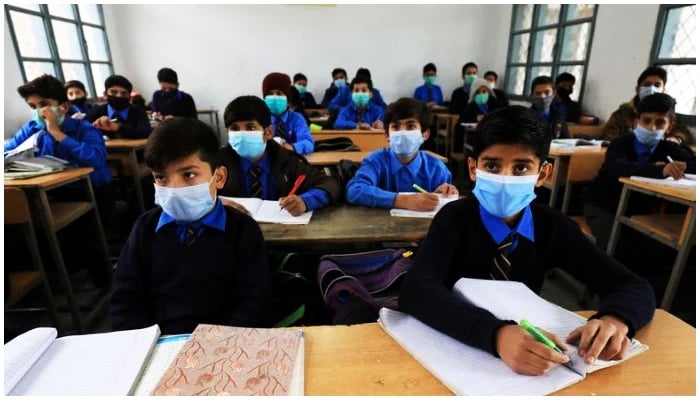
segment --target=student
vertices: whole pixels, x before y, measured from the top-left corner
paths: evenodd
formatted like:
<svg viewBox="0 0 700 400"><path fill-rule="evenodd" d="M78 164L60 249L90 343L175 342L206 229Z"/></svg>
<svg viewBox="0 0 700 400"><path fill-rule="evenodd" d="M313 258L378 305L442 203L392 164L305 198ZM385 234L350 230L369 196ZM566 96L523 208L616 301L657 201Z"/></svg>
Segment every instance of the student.
<svg viewBox="0 0 700 400"><path fill-rule="evenodd" d="M619 181L619 177L640 176L656 178L672 177L678 180L684 172L695 173L695 156L686 148L672 141L663 140L664 136L673 129L675 118L675 100L670 96L660 93L656 93L644 97L635 107L639 114L633 134L620 136L613 140L606 151L605 160L599 172L586 193L583 208L584 214L598 245L605 250L607 246L623 186ZM648 196L632 196L626 209L632 214L649 214L658 202L655 198ZM673 162L668 161L669 156Z"/></svg>
<svg viewBox="0 0 700 400"><path fill-rule="evenodd" d="M320 105L324 108L328 108L329 104L333 99L337 95L338 91L347 85L347 74L345 70L341 68L335 68L332 72L332 78L333 80L325 91L324 96Z"/></svg>
<svg viewBox="0 0 700 400"><path fill-rule="evenodd" d="M534 79L531 84L531 94L530 99L532 103L532 109L536 111L550 136L551 139L564 138L569 138L568 129L564 115L560 113L558 109L552 106L554 95L554 89L553 82L549 76L539 76Z"/></svg>
<svg viewBox="0 0 700 400"><path fill-rule="evenodd" d="M451 174L443 162L425 152L419 150L420 145L428 138L431 119L427 105L412 98L401 98L387 108L384 118L384 127L390 147L371 152L364 160L352 179L347 184L346 199L348 203L381 208L399 208L420 211L430 211L435 209L439 202L438 194L449 195L458 194L457 188L451 184ZM415 192L414 184L434 193L401 194L401 192Z"/></svg>
<svg viewBox="0 0 700 400"><path fill-rule="evenodd" d="M498 79L498 74L493 71L487 71L484 75L484 79L489 82L489 87L494 93L499 103L500 104L498 108L508 106L509 102L507 96L504 91L497 88L496 87Z"/></svg>
<svg viewBox="0 0 700 400"><path fill-rule="evenodd" d="M581 107L579 103L572 100L570 96L573 92L573 87L575 84L576 80L574 76L567 72L565 72L558 75L555 80L555 94L552 103L552 107L556 109L559 115L563 115L566 122L574 123L578 123L581 115Z"/></svg>
<svg viewBox="0 0 700 400"><path fill-rule="evenodd" d="M303 117L305 122L307 126L311 124L311 122L302 103L301 96L296 88L292 87L289 91L290 96L288 97L289 110L297 113Z"/></svg>
<svg viewBox="0 0 700 400"><path fill-rule="evenodd" d="M636 94L629 102L621 104L618 109L611 114L604 127L602 138L606 140L612 140L620 136L630 133L635 126L635 122L637 118L637 107L641 99L654 93L664 93L667 79L667 73L665 69L656 66L652 66L645 69L638 78L635 90Z"/></svg>
<svg viewBox="0 0 700 400"><path fill-rule="evenodd" d="M382 121L384 114L383 109L371 102L372 94L372 81L363 75L358 75L352 82L350 86L352 91L352 102L348 105L342 108L333 126L336 129L360 129L364 130L375 129L384 129Z"/></svg>
<svg viewBox="0 0 700 400"><path fill-rule="evenodd" d="M121 75L111 75L105 81L105 94L107 98L107 104L92 108L86 115L85 120L90 122L106 136L110 138L121 138L136 139L147 138L151 130L150 124L145 110L137 105L130 104L130 93L133 87L130 81Z"/></svg>
<svg viewBox="0 0 700 400"><path fill-rule="evenodd" d="M262 90L265 102L273 116L272 124L273 128L274 139L286 149L303 155L313 152L314 144L310 131L309 126L305 121L302 115L291 110L288 106L288 100L291 95L291 81L288 75L281 73L275 72L267 75L262 82Z"/></svg>
<svg viewBox="0 0 700 400"><path fill-rule="evenodd" d="M94 105L88 101L85 87L83 83L77 80L71 80L65 83L64 87L66 91L67 97L71 104L71 107L67 115L77 119L81 119L85 117L86 112L90 110Z"/></svg>
<svg viewBox="0 0 700 400"><path fill-rule="evenodd" d="M164 121L155 128L145 150L147 165L152 169L155 182L155 201L160 207L147 211L138 218L123 249L115 272L110 312L113 330L121 330L142 328L158 323L162 334L190 334L199 323L254 327L262 325L270 294L270 279L264 240L258 224L251 218L230 207L224 207L216 195L216 190L222 188L227 178L226 168L221 167L216 134L204 123L191 118L175 118Z"/></svg>
<svg viewBox="0 0 700 400"><path fill-rule="evenodd" d="M470 86L470 95L469 102L461 114L454 131L455 151L461 151L464 143L464 135L466 131L462 124L465 123L478 123L490 112L504 106L497 98L494 92L490 87L489 82L484 79L477 78Z"/></svg>
<svg viewBox="0 0 700 400"><path fill-rule="evenodd" d="M428 63L423 68L423 77L425 84L415 89L413 98L425 102L430 107L443 104L443 95L440 86L436 85L435 83L437 79L437 70L434 63Z"/></svg>
<svg viewBox="0 0 700 400"><path fill-rule="evenodd" d="M307 77L301 73L296 73L293 78L294 86L300 95L301 101L303 108L313 108L317 107L316 101L312 93L307 90L307 86L308 82Z"/></svg>
<svg viewBox="0 0 700 400"><path fill-rule="evenodd" d="M590 287L603 299L598 311L585 325L572 331L565 340L569 343L579 343L579 353L588 365L596 359L618 359L624 355L631 337L652 318L655 306L654 295L648 282L632 273L585 238L577 224L554 209L534 203L534 187L544 184L553 167L546 163L550 139L536 113L521 106L510 106L488 114L478 125L473 154L468 160L470 177L477 182L472 195L445 205L435 218L411 268L405 278L399 297L400 308L430 326L466 344L483 350L501 359L518 374L542 375L557 365L568 361L568 357L550 349L537 341L514 321L501 320L485 310L467 303L451 290L459 277L521 281L535 292L539 292L547 271L554 267L562 268ZM549 335L561 349L568 349L562 339Z"/></svg>
<svg viewBox="0 0 700 400"><path fill-rule="evenodd" d="M450 101L450 113L455 114L461 114L468 103L470 91L470 86L474 80L478 77L478 66L473 62L468 62L462 66L462 76L464 84L453 91Z"/></svg>
<svg viewBox="0 0 700 400"><path fill-rule="evenodd" d="M342 191L336 180L324 174L319 170L308 165L302 157L295 153L283 150L273 138L274 127L271 123L270 112L264 101L254 96L241 96L228 103L224 113L224 121L229 133L229 143L220 150L223 165L228 174L218 192L221 196L246 197L257 197L267 200L279 200L281 206L294 216L299 215L307 211L318 209L337 201ZM300 175L306 176L298 191L293 196L287 196Z"/></svg>
<svg viewBox="0 0 700 400"><path fill-rule="evenodd" d="M193 118L197 119L197 110L192 96L185 92L179 90L179 85L177 73L172 69L166 67L159 70L157 76L161 88L153 93L151 104L151 109L154 114L154 119L162 119L175 117L179 116Z"/></svg>
<svg viewBox="0 0 700 400"><path fill-rule="evenodd" d="M340 89L334 99L329 103L328 108L331 111L338 111L352 102L352 88L346 85L344 88ZM384 110L387 106L383 99L379 90L373 87L372 90L371 102ZM365 68L359 68L355 77L363 76L371 81L371 74L369 70Z"/></svg>

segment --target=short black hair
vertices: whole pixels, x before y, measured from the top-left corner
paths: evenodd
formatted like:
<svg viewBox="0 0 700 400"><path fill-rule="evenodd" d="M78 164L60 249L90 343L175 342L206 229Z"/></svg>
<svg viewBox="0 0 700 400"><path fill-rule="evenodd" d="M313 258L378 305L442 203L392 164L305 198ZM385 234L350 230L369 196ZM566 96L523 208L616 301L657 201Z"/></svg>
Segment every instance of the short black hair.
<svg viewBox="0 0 700 400"><path fill-rule="evenodd" d="M176 117L161 122L149 136L144 153L144 158L148 167L156 171L163 171L171 163L182 159L194 154L198 154L199 158L210 165L212 173L221 164L218 139L212 128L200 120L182 117Z"/></svg>
<svg viewBox="0 0 700 400"><path fill-rule="evenodd" d="M269 109L264 101L256 96L247 95L237 97L226 106L224 113L224 117L225 127L230 127L234 122L243 121L257 121L264 129L271 125L271 114Z"/></svg>
<svg viewBox="0 0 700 400"><path fill-rule="evenodd" d="M667 72L664 68L656 66L652 66L645 69L640 75L637 81L638 87L647 77L652 76L658 76L661 78L665 85L667 81Z"/></svg>
<svg viewBox="0 0 700 400"><path fill-rule="evenodd" d="M166 67L164 67L159 70L157 74L157 78L159 82L162 82L174 84L178 85L178 77L177 73L173 69Z"/></svg>
<svg viewBox="0 0 700 400"><path fill-rule="evenodd" d="M676 100L670 95L663 93L654 93L641 99L637 107L637 114L640 115L643 113L660 113L667 114L673 122L675 119L675 110Z"/></svg>
<svg viewBox="0 0 700 400"><path fill-rule="evenodd" d="M423 67L423 73L432 72L437 72L437 69L434 63L430 62Z"/></svg>
<svg viewBox="0 0 700 400"><path fill-rule="evenodd" d="M473 62L467 62L467 63L463 65L462 70L462 75L464 75L467 69L467 68L472 67L476 68L478 72L478 65Z"/></svg>
<svg viewBox="0 0 700 400"><path fill-rule="evenodd" d="M367 83L365 84L367 84L370 91L374 88L373 87L372 81L368 76L364 75L358 75L351 81L350 90L351 88L351 92L355 84Z"/></svg>
<svg viewBox="0 0 700 400"><path fill-rule="evenodd" d="M302 73L296 73L293 77L292 83L300 80L308 81L307 77Z"/></svg>
<svg viewBox="0 0 700 400"><path fill-rule="evenodd" d="M368 68L359 68L356 73L356 77L361 76L365 76L369 79L371 79L371 74Z"/></svg>
<svg viewBox="0 0 700 400"><path fill-rule="evenodd" d="M61 104L68 101L66 91L62 83L56 77L46 74L44 74L27 83L18 87L17 90L20 96L26 101L29 96L36 95L46 99L52 99L57 101Z"/></svg>
<svg viewBox="0 0 700 400"><path fill-rule="evenodd" d="M484 74L484 78L485 78L490 75L493 76L494 76L495 80L498 81L498 74L494 71L489 70Z"/></svg>
<svg viewBox="0 0 700 400"><path fill-rule="evenodd" d="M422 132L430 128L432 121L431 115L426 103L407 97L403 97L390 104L386 109L384 115L384 121L385 132L389 133L389 124L403 119L416 118L420 123Z"/></svg>
<svg viewBox="0 0 700 400"><path fill-rule="evenodd" d="M69 80L71 81L67 81L64 85L64 87L66 91L71 88L77 88L81 90L86 93L87 93L86 89L84 85L81 81L75 80Z"/></svg>
<svg viewBox="0 0 700 400"><path fill-rule="evenodd" d="M341 68L334 68L332 71L332 77L334 78L336 74L341 73L343 73L346 77L347 79L347 73L345 69Z"/></svg>
<svg viewBox="0 0 700 400"><path fill-rule="evenodd" d="M532 151L540 160L540 165L546 160L549 150L551 139L536 111L526 107L513 105L501 108L488 113L477 125L473 146L473 158L477 159L482 152L491 146L499 144L521 145Z"/></svg>
<svg viewBox="0 0 700 400"><path fill-rule="evenodd" d="M129 93L132 91L133 87L131 83L128 79L123 76L119 75L111 75L106 79L104 84L105 86L105 91L114 86L118 86L126 89Z"/></svg>
<svg viewBox="0 0 700 400"><path fill-rule="evenodd" d="M535 87L539 85L547 84L553 86L554 86L554 84L550 76L541 75L543 76L539 76L534 79L533 80L531 84L531 93L533 92Z"/></svg>
<svg viewBox="0 0 700 400"><path fill-rule="evenodd" d="M555 85L557 85L562 82L570 82L575 85L576 80L575 76L572 74L568 72L563 72L556 77L555 81Z"/></svg>

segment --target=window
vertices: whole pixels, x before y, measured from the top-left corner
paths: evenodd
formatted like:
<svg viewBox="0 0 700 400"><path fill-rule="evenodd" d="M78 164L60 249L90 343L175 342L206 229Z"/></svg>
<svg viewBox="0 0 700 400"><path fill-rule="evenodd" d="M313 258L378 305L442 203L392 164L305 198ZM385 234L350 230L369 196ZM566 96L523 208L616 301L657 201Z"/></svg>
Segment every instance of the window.
<svg viewBox="0 0 700 400"><path fill-rule="evenodd" d="M696 103L696 5L660 5L659 14L657 21L657 28L649 64L660 66L667 70L668 74L666 86L666 92L677 100L676 111L681 122L695 126Z"/></svg>
<svg viewBox="0 0 700 400"><path fill-rule="evenodd" d="M85 84L89 97L93 97L102 92L104 81L113 71L111 56L101 6L92 4L73 5L69 4L37 4L7 3L5 6L6 18L11 34L24 82L31 80L45 73L55 76L61 81L78 80Z"/></svg>
<svg viewBox="0 0 700 400"><path fill-rule="evenodd" d="M524 4L513 6L509 47L507 57L505 90L512 97L521 99L530 94L530 82L539 75L547 75L555 79L558 74L568 72L577 77L572 99L581 101L592 39L597 6L592 4L579 4L561 5L557 4L541 5Z"/></svg>

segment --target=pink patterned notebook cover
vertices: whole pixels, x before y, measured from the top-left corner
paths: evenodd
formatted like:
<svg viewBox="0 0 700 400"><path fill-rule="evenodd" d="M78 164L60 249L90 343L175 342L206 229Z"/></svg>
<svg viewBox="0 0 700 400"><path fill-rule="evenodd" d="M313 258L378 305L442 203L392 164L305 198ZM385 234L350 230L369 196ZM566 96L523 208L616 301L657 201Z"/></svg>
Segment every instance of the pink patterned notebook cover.
<svg viewBox="0 0 700 400"><path fill-rule="evenodd" d="M248 328L201 324L194 331L192 335L153 390L151 395L289 395L294 373L303 373L303 366L301 371L294 371L299 347L303 337L303 330Z"/></svg>

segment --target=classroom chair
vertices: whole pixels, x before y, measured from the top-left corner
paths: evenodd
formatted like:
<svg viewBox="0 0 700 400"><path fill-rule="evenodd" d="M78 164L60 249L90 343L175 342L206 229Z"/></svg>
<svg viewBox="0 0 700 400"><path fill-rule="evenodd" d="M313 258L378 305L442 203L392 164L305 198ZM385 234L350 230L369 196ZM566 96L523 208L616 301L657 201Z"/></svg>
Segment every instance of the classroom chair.
<svg viewBox="0 0 700 400"><path fill-rule="evenodd" d="M53 325L60 331L59 320L55 302L41 258L27 198L23 190L16 188L5 188L4 193L4 220L5 226L10 225L18 226L22 229L29 251L33 269L6 273L5 313L14 312L43 311L48 309ZM46 298L46 308L14 307L17 303L39 284L43 286Z"/></svg>
<svg viewBox="0 0 700 400"><path fill-rule="evenodd" d="M561 212L567 214L572 194L573 186L576 185L588 183L594 180L598 173L605 159L605 153L601 152L582 152L575 153L570 157L565 186L564 195Z"/></svg>
<svg viewBox="0 0 700 400"><path fill-rule="evenodd" d="M454 128L460 116L453 114L447 114L441 113L439 114L433 114L433 125L435 128L436 138L436 151L441 144L444 149L444 153L445 157L449 157L449 153L453 148L452 141L454 137Z"/></svg>

